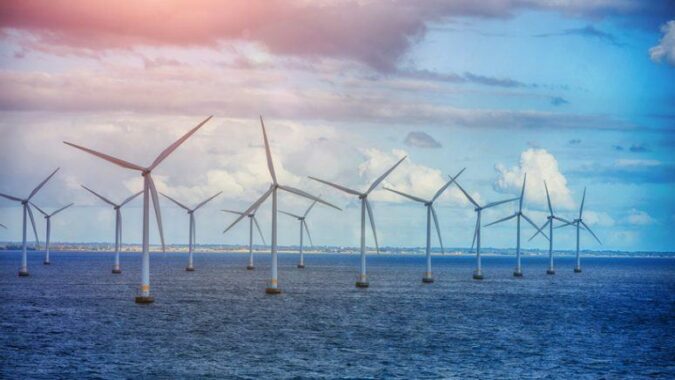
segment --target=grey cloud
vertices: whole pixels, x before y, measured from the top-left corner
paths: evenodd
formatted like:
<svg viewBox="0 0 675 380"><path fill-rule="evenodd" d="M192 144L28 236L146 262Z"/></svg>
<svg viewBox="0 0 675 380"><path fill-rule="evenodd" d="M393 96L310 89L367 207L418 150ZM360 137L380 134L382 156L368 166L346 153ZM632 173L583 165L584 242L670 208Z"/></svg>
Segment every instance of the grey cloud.
<svg viewBox="0 0 675 380"><path fill-rule="evenodd" d="M569 101L561 97L557 96L556 97L552 97L550 101L553 106L560 106L564 105L569 104Z"/></svg>
<svg viewBox="0 0 675 380"><path fill-rule="evenodd" d="M560 32L540 34L533 36L540 38L563 36L577 36L599 40L606 43L619 47L625 46L625 44L620 42L615 36L609 33L600 30L591 25L588 25L582 28L572 28L566 29Z"/></svg>
<svg viewBox="0 0 675 380"><path fill-rule="evenodd" d="M629 147L629 151L634 153L638 153L649 152L650 150L646 145L642 144L634 144Z"/></svg>
<svg viewBox="0 0 675 380"><path fill-rule="evenodd" d="M410 131L403 142L409 147L428 148L441 148L442 144L440 143L427 133L419 131Z"/></svg>
<svg viewBox="0 0 675 380"><path fill-rule="evenodd" d="M577 138L573 139L572 139L568 141L568 144L572 145L576 145L580 144L582 140Z"/></svg>

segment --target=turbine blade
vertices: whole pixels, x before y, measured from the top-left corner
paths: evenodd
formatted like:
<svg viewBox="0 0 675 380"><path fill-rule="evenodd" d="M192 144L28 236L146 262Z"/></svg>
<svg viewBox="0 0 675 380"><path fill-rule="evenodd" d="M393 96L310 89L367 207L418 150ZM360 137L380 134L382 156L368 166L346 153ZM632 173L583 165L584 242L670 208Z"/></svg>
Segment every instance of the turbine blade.
<svg viewBox="0 0 675 380"><path fill-rule="evenodd" d="M268 139L262 116L260 116L260 120L263 134L265 149L266 156L268 168L274 184L277 184L277 179L274 168Z"/></svg>
<svg viewBox="0 0 675 380"><path fill-rule="evenodd" d="M314 246L313 243L310 232L308 228L308 227L307 223L303 220L302 219L302 223L304 227L311 245L312 247Z"/></svg>
<svg viewBox="0 0 675 380"><path fill-rule="evenodd" d="M543 230L550 222L551 224L551 219L548 219L546 223L539 228L537 230L528 240L529 241L533 240L537 235L541 233L543 236Z"/></svg>
<svg viewBox="0 0 675 380"><path fill-rule="evenodd" d="M502 222L507 221L517 216L519 214L517 213L511 215L506 217L490 223L486 225L484 225L484 227L488 227Z"/></svg>
<svg viewBox="0 0 675 380"><path fill-rule="evenodd" d="M155 213L158 228L162 247L162 251L165 252L165 242L163 233L163 229L161 215L159 199L158 194L153 180L150 173L147 173L148 181L150 189L153 206Z"/></svg>
<svg viewBox="0 0 675 380"><path fill-rule="evenodd" d="M186 206L182 204L176 200L165 194L160 192L160 194L171 201L175 204L184 209L187 211L190 211L190 209Z"/></svg>
<svg viewBox="0 0 675 380"><path fill-rule="evenodd" d="M490 203L483 207L483 209L485 209L499 205L510 202L515 201L520 199L520 197L516 197L516 198L509 199Z"/></svg>
<svg viewBox="0 0 675 380"><path fill-rule="evenodd" d="M31 202L29 202L32 206L36 208L42 215L46 217L50 215L49 214L39 208L35 203Z"/></svg>
<svg viewBox="0 0 675 380"><path fill-rule="evenodd" d="M50 179L58 172L60 168L57 168L44 180L35 188L33 190L28 197L27 200L30 200L46 183Z"/></svg>
<svg viewBox="0 0 675 380"><path fill-rule="evenodd" d="M366 201L365 201L368 214L372 230L377 253L379 254L379 245L377 237L375 223L373 213L370 204L370 203L366 198Z"/></svg>
<svg viewBox="0 0 675 380"><path fill-rule="evenodd" d="M53 214L49 215L50 217L53 216L58 213L72 206L74 204L72 203L71 203L67 205L51 213ZM36 207L37 209L37 206Z"/></svg>
<svg viewBox="0 0 675 380"><path fill-rule="evenodd" d="M542 231L543 225L541 228L536 225L531 219L524 214L521 213L520 215L533 227L538 231L536 232L541 232L544 237L548 240L550 238Z"/></svg>
<svg viewBox="0 0 675 380"><path fill-rule="evenodd" d="M91 189L83 185L81 185L81 187L93 194L105 202L114 207L117 207L117 205L108 199L99 194L95 192Z"/></svg>
<svg viewBox="0 0 675 380"><path fill-rule="evenodd" d="M307 216L309 213L317 203L317 201L314 201L308 208L305 212L303 216L303 217L307 217ZM317 196L319 197L322 195Z"/></svg>
<svg viewBox="0 0 675 380"><path fill-rule="evenodd" d="M464 168L453 177L449 177L452 178L442 187L436 192L431 201L433 203L458 177L464 172L465 168Z"/></svg>
<svg viewBox="0 0 675 380"><path fill-rule="evenodd" d="M454 182L465 196L476 208L480 208L480 205L465 191L457 181L454 181Z"/></svg>
<svg viewBox="0 0 675 380"><path fill-rule="evenodd" d="M31 208L29 204L24 205L27 209L31 223L35 235L35 239L36 245L38 248L40 244L35 222L33 214Z"/></svg>
<svg viewBox="0 0 675 380"><path fill-rule="evenodd" d="M218 196L223 192L221 191L220 191L211 197L203 201L194 208L193 211L195 211L203 206Z"/></svg>
<svg viewBox="0 0 675 380"><path fill-rule="evenodd" d="M7 229L7 227L5 225L1 224L0 223L0 227L5 228L3 229Z"/></svg>
<svg viewBox="0 0 675 380"><path fill-rule="evenodd" d="M21 202L22 200L22 199L12 196L6 194L0 193L0 196L11 200Z"/></svg>
<svg viewBox="0 0 675 380"><path fill-rule="evenodd" d="M266 243L261 229L258 223L257 218L256 219L254 215L254 217L252 217L255 225L257 229L261 239L263 243L263 245L266 245Z"/></svg>
<svg viewBox="0 0 675 380"><path fill-rule="evenodd" d="M560 221L568 224L572 224L573 222L563 218L557 216L553 216L553 218Z"/></svg>
<svg viewBox="0 0 675 380"><path fill-rule="evenodd" d="M480 228L479 224L479 220L480 219L476 218L476 224L475 226L473 238L471 246L471 250L473 250L477 237L479 227Z"/></svg>
<svg viewBox="0 0 675 380"><path fill-rule="evenodd" d="M548 190L546 181L544 181L545 188L547 199L548 206L549 210L551 216L553 216L553 212L550 197L549 192Z"/></svg>
<svg viewBox="0 0 675 380"><path fill-rule="evenodd" d="M138 196L143 193L143 191L139 191L126 199L120 204L120 207L124 206L126 204L137 197Z"/></svg>
<svg viewBox="0 0 675 380"><path fill-rule="evenodd" d="M441 232L436 212L433 206L431 204L430 206L431 210L439 241L439 244L441 249L441 253L445 252L444 251L443 243L442 241Z"/></svg>
<svg viewBox="0 0 675 380"><path fill-rule="evenodd" d="M425 200L421 198L408 194L395 190L390 188L384 187L385 190L392 192L407 198L411 200L426 204L428 201Z"/></svg>
<svg viewBox="0 0 675 380"><path fill-rule="evenodd" d="M141 171L141 172L145 170L145 168L135 164L122 160L106 154L102 153L74 144L64 141L65 144L84 151L98 157L122 167L129 169Z"/></svg>
<svg viewBox="0 0 675 380"><path fill-rule="evenodd" d="M554 227L554 229L562 228L570 225L574 225L576 223L574 222L567 222L567 223L557 226Z"/></svg>
<svg viewBox="0 0 675 380"><path fill-rule="evenodd" d="M582 195L582 200L579 213L579 219L581 219L585 201L586 189L586 187L584 187L583 196Z"/></svg>
<svg viewBox="0 0 675 380"><path fill-rule="evenodd" d="M267 199L274 189L274 186L270 186L268 190L246 210L242 213L240 215L234 222L223 231L224 234L233 227L242 219L258 208L263 202Z"/></svg>
<svg viewBox="0 0 675 380"><path fill-rule="evenodd" d="M527 173L525 173L523 182L522 189L519 202L519 212L522 211L523 202L524 198L525 188L526 183Z"/></svg>
<svg viewBox="0 0 675 380"><path fill-rule="evenodd" d="M176 149L183 143L192 135L206 123L214 116L210 116L189 131L187 133L177 140L163 151L160 154L149 167L148 170L151 171L161 163L165 159Z"/></svg>
<svg viewBox="0 0 675 380"><path fill-rule="evenodd" d="M279 189L307 198L311 200L313 200L325 205L336 209L341 211L341 208L319 198L315 196L305 192L299 189L287 186L277 185Z"/></svg>
<svg viewBox="0 0 675 380"><path fill-rule="evenodd" d="M222 209L224 210L220 210L227 213L230 213L240 215L246 215L242 212L232 210Z"/></svg>
<svg viewBox="0 0 675 380"><path fill-rule="evenodd" d="M365 193L366 194L368 194L378 186L395 168L400 165L401 162L406 159L407 156L404 156L394 165L382 175L374 181Z"/></svg>
<svg viewBox="0 0 675 380"><path fill-rule="evenodd" d="M359 196L363 195L361 193L355 190L350 189L346 187L333 183L323 180L310 176L308 178L333 187L340 190L353 195Z"/></svg>
<svg viewBox="0 0 675 380"><path fill-rule="evenodd" d="M282 210L278 210L278 212L279 212L286 215L293 217L297 219L301 219L303 217L287 212L286 212Z"/></svg>
<svg viewBox="0 0 675 380"><path fill-rule="evenodd" d="M596 240L600 244L602 245L601 241L599 239L589 227L582 221L580 221L580 222Z"/></svg>

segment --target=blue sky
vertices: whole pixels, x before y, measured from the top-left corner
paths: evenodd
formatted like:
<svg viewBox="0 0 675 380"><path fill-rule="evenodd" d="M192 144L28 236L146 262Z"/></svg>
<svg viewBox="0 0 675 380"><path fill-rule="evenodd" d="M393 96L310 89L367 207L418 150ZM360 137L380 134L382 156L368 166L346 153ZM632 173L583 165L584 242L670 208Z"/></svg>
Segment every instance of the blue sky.
<svg viewBox="0 0 675 380"><path fill-rule="evenodd" d="M249 15L240 19L219 13L218 3L171 1L164 7L184 11L163 26L141 27L135 24L147 12L146 5L74 5L69 13L58 0L42 8L8 1L0 21L0 161L0 192L23 196L57 165L63 169L36 199L41 208L54 209L73 200L77 205L54 221L54 241L111 241L115 214L78 187L83 183L119 200L140 189L140 178L60 144L65 139L139 163L147 162L182 133L211 113L216 117L156 172L159 189L191 204L222 190L223 194L197 218L199 243L245 243L248 230L242 226L225 236L220 233L231 220L219 208L244 208L269 186L257 116L264 115L281 177L288 183L320 194L346 209L341 213L317 207L309 223L316 244L356 246L358 242L358 209L353 199L306 179L311 175L362 189L404 154L409 158L386 182L387 186L429 197L448 175L467 167L459 183L484 202L516 195L527 171L526 211L538 224L545 221L544 179L550 184L556 209L567 218L576 213L584 186L588 189L585 218L604 243L601 247L584 235L583 247L593 249L673 251L675 161L672 152L675 145L675 23L675 12L667 2L573 2L516 4L509 1L490 3L325 2L320 5L297 2L236 2L231 12ZM423 246L425 224L424 208L380 190L372 196L381 246ZM465 247L471 244L474 213L455 187L438 204L445 246ZM184 243L187 239L187 217L170 203L161 204L168 243ZM20 207L0 199L0 240L20 240ZM505 224L485 231L484 246L502 248L515 246L515 226ZM125 210L125 240L140 241L139 201ZM296 244L296 222L281 218L280 244ZM296 213L308 206L305 200L283 195L282 207ZM556 234L556 247L571 250L575 238L571 229ZM486 214L488 222L514 211L510 205ZM264 232L270 236L266 207L261 212ZM526 247L546 247L545 240L532 240ZM70 15L86 14L91 24Z"/></svg>

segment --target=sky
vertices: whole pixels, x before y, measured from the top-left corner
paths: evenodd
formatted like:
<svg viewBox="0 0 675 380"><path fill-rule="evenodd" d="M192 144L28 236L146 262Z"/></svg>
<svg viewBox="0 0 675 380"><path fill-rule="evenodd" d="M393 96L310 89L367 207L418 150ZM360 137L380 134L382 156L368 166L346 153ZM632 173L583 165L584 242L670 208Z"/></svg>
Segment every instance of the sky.
<svg viewBox="0 0 675 380"><path fill-rule="evenodd" d="M675 4L667 1L609 0L429 1L383 1L179 0L134 2L6 0L0 4L0 193L24 197L57 166L61 170L33 200L42 210L54 210L73 201L76 205L53 218L52 241L99 242L114 240L114 210L79 187L83 184L118 202L142 188L142 177L61 143L66 140L142 165L149 165L162 150L209 115L214 117L152 173L159 190L191 206L222 190L222 194L196 213L198 243L245 244L249 236L246 223L222 234L233 218L220 209L244 209L270 186L258 117L264 117L280 182L318 194L344 211L315 206L307 220L315 245L359 246L359 200L307 178L313 176L362 190L403 156L408 158L384 181L385 186L428 199L453 175L466 168L457 181L480 203L518 196L527 172L524 212L540 226L546 221L546 180L555 212L568 219L577 216L584 187L587 191L583 218L603 244L582 233L582 248L595 250L672 251L674 247L675 196ZM424 207L378 187L371 196L380 246L420 247L425 243L426 216ZM437 202L444 247L470 247L475 221L473 208L453 184ZM185 244L188 237L188 215L164 198L161 207L167 244ZM0 242L21 240L21 204L0 198ZM482 229L482 246L508 248L516 246L514 221ZM141 200L135 200L123 208L124 242L141 242ZM298 222L279 215L279 244L292 245L298 242ZM308 200L284 193L279 196L279 209L300 214L310 205ZM574 249L574 229L556 229L555 242L557 249ZM516 203L487 210L482 219L489 222L514 213ZM525 248L547 248L547 241L539 237L527 242L534 229L522 228ZM258 212L267 241L270 235L270 202ZM160 241L153 223L150 242ZM44 221L37 226L44 240Z"/></svg>

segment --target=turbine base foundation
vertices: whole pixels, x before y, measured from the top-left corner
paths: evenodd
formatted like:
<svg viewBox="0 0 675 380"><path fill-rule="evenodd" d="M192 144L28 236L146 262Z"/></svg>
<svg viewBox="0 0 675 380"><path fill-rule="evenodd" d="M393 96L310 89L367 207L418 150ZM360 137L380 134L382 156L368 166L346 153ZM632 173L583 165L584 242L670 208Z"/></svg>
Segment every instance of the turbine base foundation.
<svg viewBox="0 0 675 380"><path fill-rule="evenodd" d="M249 270L253 270L256 268L252 265L247 265L246 269Z"/></svg>
<svg viewBox="0 0 675 380"><path fill-rule="evenodd" d="M276 295L280 294L282 293L281 289L277 288L275 288L267 287L265 292L267 293L265 294Z"/></svg>
<svg viewBox="0 0 675 380"><path fill-rule="evenodd" d="M52 264L48 261L44 261L43 264L45 265L49 265Z"/></svg>
<svg viewBox="0 0 675 380"><path fill-rule="evenodd" d="M582 271L580 267L576 268L574 268L574 273L581 273Z"/></svg>
<svg viewBox="0 0 675 380"><path fill-rule="evenodd" d="M140 304L150 304L154 302L154 297L150 296L139 296L135 297L135 303Z"/></svg>
<svg viewBox="0 0 675 380"><path fill-rule="evenodd" d="M484 278L482 272L474 271L473 275L473 279L476 280L483 280Z"/></svg>
<svg viewBox="0 0 675 380"><path fill-rule="evenodd" d="M546 272L546 274L551 275L555 275L555 270L549 269Z"/></svg>
<svg viewBox="0 0 675 380"><path fill-rule="evenodd" d="M359 288L367 288L369 287L369 283L366 281L357 281L355 284L356 287Z"/></svg>
<svg viewBox="0 0 675 380"><path fill-rule="evenodd" d="M195 271L194 267L187 267L186 266L185 271L191 272Z"/></svg>
<svg viewBox="0 0 675 380"><path fill-rule="evenodd" d="M523 273L518 271L515 271L513 274L513 276L517 278L521 278L523 277Z"/></svg>
<svg viewBox="0 0 675 380"><path fill-rule="evenodd" d="M29 276L29 272L26 270L21 270L18 272L18 276L21 277L27 277Z"/></svg>
<svg viewBox="0 0 675 380"><path fill-rule="evenodd" d="M120 274L122 273L121 269L117 268L113 268L115 269L112 269L112 273L115 274Z"/></svg>
<svg viewBox="0 0 675 380"><path fill-rule="evenodd" d="M303 264L298 264L297 267L299 269L304 269L305 267L305 265Z"/></svg>
<svg viewBox="0 0 675 380"><path fill-rule="evenodd" d="M434 283L434 279L432 278L423 277L422 282L425 283Z"/></svg>

